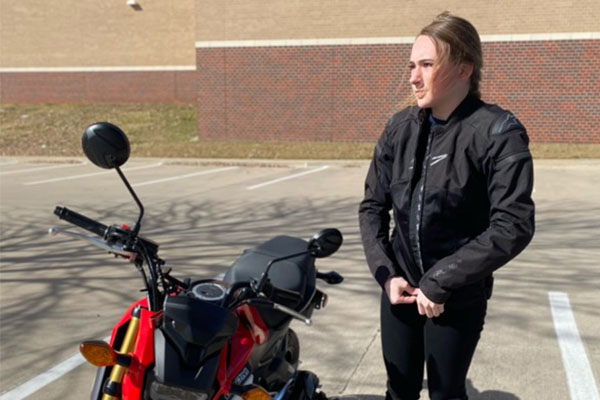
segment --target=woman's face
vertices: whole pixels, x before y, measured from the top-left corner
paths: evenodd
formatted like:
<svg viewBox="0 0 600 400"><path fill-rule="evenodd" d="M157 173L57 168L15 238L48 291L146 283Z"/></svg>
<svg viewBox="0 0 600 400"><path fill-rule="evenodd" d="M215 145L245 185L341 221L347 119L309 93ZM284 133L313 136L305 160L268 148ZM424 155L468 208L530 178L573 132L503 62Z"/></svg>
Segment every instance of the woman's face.
<svg viewBox="0 0 600 400"><path fill-rule="evenodd" d="M430 108L434 109L442 107L453 97L455 86L459 77L458 66L450 63L436 67L436 63L438 56L434 40L430 36L422 35L417 37L412 49L409 65L411 70L410 81L411 87L416 98L418 106L422 108Z"/></svg>

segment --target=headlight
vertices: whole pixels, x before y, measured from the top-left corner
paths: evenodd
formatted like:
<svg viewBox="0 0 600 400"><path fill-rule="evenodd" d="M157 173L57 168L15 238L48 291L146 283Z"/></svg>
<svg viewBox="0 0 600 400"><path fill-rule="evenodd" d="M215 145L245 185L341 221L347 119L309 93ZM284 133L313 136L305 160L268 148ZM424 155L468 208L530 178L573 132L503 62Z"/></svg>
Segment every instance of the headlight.
<svg viewBox="0 0 600 400"><path fill-rule="evenodd" d="M162 384L154 380L150 386L150 398L153 400L207 400L208 396L206 393L196 392L174 386L170 386Z"/></svg>

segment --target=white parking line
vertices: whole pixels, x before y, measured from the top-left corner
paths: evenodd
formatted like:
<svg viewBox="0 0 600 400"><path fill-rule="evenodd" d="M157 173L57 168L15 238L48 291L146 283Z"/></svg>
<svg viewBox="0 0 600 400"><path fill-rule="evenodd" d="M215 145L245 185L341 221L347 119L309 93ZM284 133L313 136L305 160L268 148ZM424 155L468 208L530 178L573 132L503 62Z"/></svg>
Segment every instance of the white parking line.
<svg viewBox="0 0 600 400"><path fill-rule="evenodd" d="M599 400L598 391L589 360L579 334L567 294L562 292L549 292L549 298L555 329L559 344L567 379L571 400Z"/></svg>
<svg viewBox="0 0 600 400"><path fill-rule="evenodd" d="M21 400L29 396L49 384L58 379L85 362L84 356L78 353L55 366L40 374L25 383L10 391L0 396L0 400ZM110 335L102 340L109 342L110 340Z"/></svg>
<svg viewBox="0 0 600 400"><path fill-rule="evenodd" d="M12 171L0 172L0 176L21 173L38 171L65 168L82 166L87 164L87 162L80 162L82 163L68 164L64 164L52 166L48 166L31 168L19 170Z"/></svg>
<svg viewBox="0 0 600 400"><path fill-rule="evenodd" d="M12 165L16 164L19 162L16 160L10 160L12 161L0 162L0 168L1 166Z"/></svg>
<svg viewBox="0 0 600 400"><path fill-rule="evenodd" d="M328 165L315 169L295 174L273 180L259 184L247 187L247 190L252 190L269 185L277 183L283 181L296 178L302 176L322 171L328 168L329 166L326 166Z"/></svg>
<svg viewBox="0 0 600 400"><path fill-rule="evenodd" d="M211 170L197 172L165 178L149 181L138 183L131 185L134 187L144 186L159 183L187 178L215 173L227 171L237 169L240 167L234 166L233 167L229 167Z"/></svg>
<svg viewBox="0 0 600 400"><path fill-rule="evenodd" d="M108 171L98 172L79 175L69 176L65 177L55 178L44 180L29 182L24 183L24 185L35 185L56 182L67 180L77 179L106 174L115 173L114 171L110 170ZM123 172L130 171L145 169L150 168L155 168L164 164L161 162L154 164L148 165L123 169Z"/></svg>

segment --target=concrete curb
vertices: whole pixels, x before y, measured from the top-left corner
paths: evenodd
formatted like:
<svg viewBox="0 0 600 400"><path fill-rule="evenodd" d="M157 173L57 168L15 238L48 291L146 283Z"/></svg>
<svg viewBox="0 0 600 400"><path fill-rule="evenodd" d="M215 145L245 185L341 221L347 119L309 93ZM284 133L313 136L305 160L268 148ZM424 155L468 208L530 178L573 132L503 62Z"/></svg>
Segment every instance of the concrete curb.
<svg viewBox="0 0 600 400"><path fill-rule="evenodd" d="M209 158L167 158L145 157L133 157L129 160L140 162L161 162L166 165L213 166L233 166L289 168L305 168L316 167L327 165L345 168L358 168L368 166L371 160L367 159L314 159L231 159ZM571 168L582 169L598 169L600 172L600 159L534 159L535 168L552 169L558 169ZM88 160L84 157L36 156L2 156L0 159L6 159L17 160L27 163L32 163L36 164L41 163L59 164L66 163L81 163Z"/></svg>
<svg viewBox="0 0 600 400"><path fill-rule="evenodd" d="M287 159L283 160L277 159L218 159L208 158L204 159L196 158L162 158L132 157L131 161L160 162L166 165L180 165L201 166L205 165L222 166L272 167L287 168L302 168L317 167L325 165L344 167L362 167L369 164L370 160L359 159L355 160L319 160ZM50 163L54 164L69 163L81 163L88 160L84 157L56 157L34 156L6 156L1 158L17 160L27 163Z"/></svg>

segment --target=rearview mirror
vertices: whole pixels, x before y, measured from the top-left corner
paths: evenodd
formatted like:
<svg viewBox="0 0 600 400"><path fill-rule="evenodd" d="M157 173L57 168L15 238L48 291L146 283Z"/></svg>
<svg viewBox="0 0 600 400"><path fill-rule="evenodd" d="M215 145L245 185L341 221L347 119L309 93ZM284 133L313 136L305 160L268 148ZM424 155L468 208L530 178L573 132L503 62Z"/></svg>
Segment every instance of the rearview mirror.
<svg viewBox="0 0 600 400"><path fill-rule="evenodd" d="M341 232L333 227L328 229L325 229L314 235L308 244L308 250L310 251L311 255L317 258L322 258L330 256L338 250L342 244L343 240Z"/></svg>
<svg viewBox="0 0 600 400"><path fill-rule="evenodd" d="M108 169L117 168L124 164L128 160L130 153L130 145L127 137L123 131L117 126L107 122L99 122L93 124L86 128L82 138L82 144L83 150L88 159L94 164L102 168Z"/></svg>

